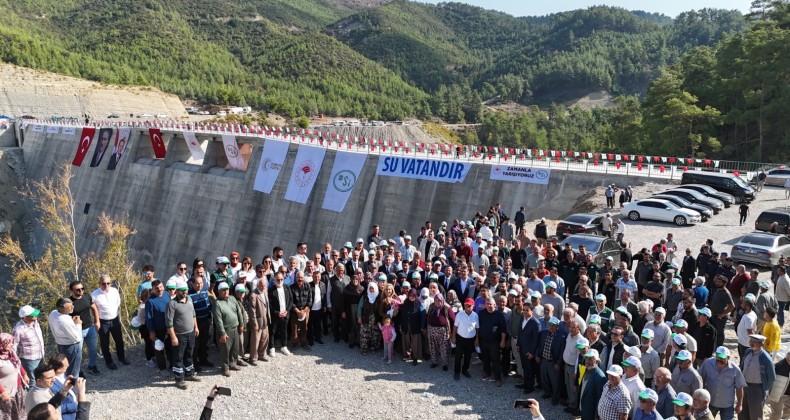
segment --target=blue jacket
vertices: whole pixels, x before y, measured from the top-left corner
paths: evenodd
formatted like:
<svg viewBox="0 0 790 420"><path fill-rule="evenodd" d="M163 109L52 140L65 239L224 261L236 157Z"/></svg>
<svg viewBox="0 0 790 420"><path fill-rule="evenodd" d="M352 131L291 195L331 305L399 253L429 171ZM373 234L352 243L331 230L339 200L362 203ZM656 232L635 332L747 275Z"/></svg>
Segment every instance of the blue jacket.
<svg viewBox="0 0 790 420"><path fill-rule="evenodd" d="M522 355L526 356L527 352L534 355L538 355L537 351L538 347L539 337L541 329L540 324L533 315L527 322L525 326L519 330L517 338L517 345L520 349Z"/></svg>
<svg viewBox="0 0 790 420"><path fill-rule="evenodd" d="M563 364L562 355L564 351L566 343L566 335L561 332L558 329L551 344L550 350L552 361L556 364ZM548 336L549 336L549 330L544 330L539 333L539 338L536 356L543 358L543 349Z"/></svg>
<svg viewBox="0 0 790 420"><path fill-rule="evenodd" d="M602 393L604 385L606 384L608 380L605 374L600 368L596 367L596 369L591 372L591 376L587 383L583 393L580 396L580 400L581 420L595 420L597 413L597 409ZM581 392L581 386L579 386L579 392Z"/></svg>
<svg viewBox="0 0 790 420"><path fill-rule="evenodd" d="M61 412L61 416L63 420L73 420L77 418L78 403L70 392L62 401L60 406ZM58 393L62 390L63 386L63 382L56 378L53 385L50 389L54 394ZM76 389L74 391L76 394Z"/></svg>
<svg viewBox="0 0 790 420"><path fill-rule="evenodd" d="M150 333L157 330L166 329L165 317L170 300L171 300L169 294L165 291L162 296L156 297L149 297L145 304L146 322L146 326Z"/></svg>
<svg viewBox="0 0 790 420"><path fill-rule="evenodd" d="M776 376L773 364L770 356L765 350L761 350L759 357L762 390L767 394L773 386ZM744 363L748 355L752 353L752 349L748 347L745 351L740 363L740 368L743 372L744 367Z"/></svg>

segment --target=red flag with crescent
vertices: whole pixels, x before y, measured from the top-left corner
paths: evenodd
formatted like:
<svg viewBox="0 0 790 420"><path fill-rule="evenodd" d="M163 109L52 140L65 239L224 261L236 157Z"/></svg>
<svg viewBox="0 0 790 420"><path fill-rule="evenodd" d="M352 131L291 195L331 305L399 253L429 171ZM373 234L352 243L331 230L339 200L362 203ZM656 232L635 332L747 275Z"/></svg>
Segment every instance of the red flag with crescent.
<svg viewBox="0 0 790 420"><path fill-rule="evenodd" d="M81 134L79 145L72 163L75 166L81 166L82 163L92 142L96 129L93 127L84 127Z"/></svg>
<svg viewBox="0 0 790 420"><path fill-rule="evenodd" d="M152 144L154 151L155 156L157 159L161 159L165 158L166 152L166 148L160 130L157 128L150 128L149 133Z"/></svg>

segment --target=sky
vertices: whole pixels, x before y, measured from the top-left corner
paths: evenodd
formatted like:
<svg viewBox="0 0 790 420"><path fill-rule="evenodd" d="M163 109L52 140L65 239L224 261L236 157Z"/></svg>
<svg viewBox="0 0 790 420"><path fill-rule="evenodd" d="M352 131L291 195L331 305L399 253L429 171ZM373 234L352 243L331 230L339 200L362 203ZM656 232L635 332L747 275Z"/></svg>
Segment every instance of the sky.
<svg viewBox="0 0 790 420"><path fill-rule="evenodd" d="M566 0L546 1L532 0L452 0L500 11L516 16L539 16L554 13L579 9L583 9L596 5L604 5L621 7L630 10L639 10L662 13L673 18L685 11L707 8L730 9L737 9L743 12L747 12L751 2L750 0L651 0ZM439 3L439 0L419 0L430 3Z"/></svg>

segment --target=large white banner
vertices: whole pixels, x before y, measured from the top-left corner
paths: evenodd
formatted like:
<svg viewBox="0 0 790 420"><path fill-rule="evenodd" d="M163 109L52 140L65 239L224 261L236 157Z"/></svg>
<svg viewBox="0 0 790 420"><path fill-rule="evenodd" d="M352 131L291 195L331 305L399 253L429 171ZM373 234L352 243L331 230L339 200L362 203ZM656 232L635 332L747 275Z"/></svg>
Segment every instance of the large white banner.
<svg viewBox="0 0 790 420"><path fill-rule="evenodd" d="M230 168L238 170L244 170L245 165L235 137L235 135L226 134L222 136L223 144Z"/></svg>
<svg viewBox="0 0 790 420"><path fill-rule="evenodd" d="M342 212L352 192L366 161L367 154L338 151L336 154L333 167L323 202L322 208L337 212Z"/></svg>
<svg viewBox="0 0 790 420"><path fill-rule="evenodd" d="M527 183L532 183L536 184L547 185L550 177L550 169L534 168L514 166L504 165L492 165L490 177L492 180L513 181Z"/></svg>
<svg viewBox="0 0 790 420"><path fill-rule="evenodd" d="M200 142L197 138L194 132L184 131L183 134L187 145L194 160L200 160L204 159L205 153L201 146Z"/></svg>
<svg viewBox="0 0 790 420"><path fill-rule="evenodd" d="M326 151L325 147L316 147L304 145L300 145L297 153L289 183L284 197L286 200L298 202L302 204L306 203L316 181L324 159Z"/></svg>
<svg viewBox="0 0 790 420"><path fill-rule="evenodd" d="M254 183L254 190L267 194L271 194L274 185L279 176L289 149L290 143L276 140L266 139L263 146L263 151Z"/></svg>
<svg viewBox="0 0 790 420"><path fill-rule="evenodd" d="M385 156L379 158L377 169L377 175L392 176L397 177L435 181L453 183L463 182L465 178L472 166L470 163L440 161L405 157Z"/></svg>

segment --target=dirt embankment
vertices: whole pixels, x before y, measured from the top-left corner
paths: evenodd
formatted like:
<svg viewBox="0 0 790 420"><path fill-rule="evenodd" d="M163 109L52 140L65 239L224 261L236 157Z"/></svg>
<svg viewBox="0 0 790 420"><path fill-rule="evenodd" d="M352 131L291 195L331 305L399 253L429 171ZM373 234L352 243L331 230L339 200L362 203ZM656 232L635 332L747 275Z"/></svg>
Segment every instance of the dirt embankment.
<svg viewBox="0 0 790 420"><path fill-rule="evenodd" d="M105 119L113 113L128 119L130 114L134 115L147 114L151 115L164 114L171 118L181 118L187 116L185 108L179 98L174 95L166 94L154 88L106 85L81 79L0 63L0 113L16 117L30 115L42 119L54 117L80 117L86 113L94 119Z"/></svg>

